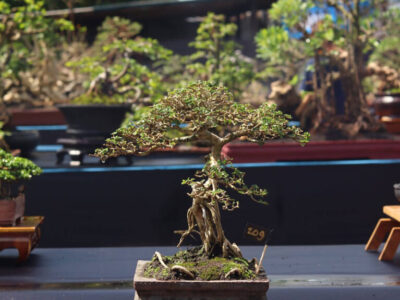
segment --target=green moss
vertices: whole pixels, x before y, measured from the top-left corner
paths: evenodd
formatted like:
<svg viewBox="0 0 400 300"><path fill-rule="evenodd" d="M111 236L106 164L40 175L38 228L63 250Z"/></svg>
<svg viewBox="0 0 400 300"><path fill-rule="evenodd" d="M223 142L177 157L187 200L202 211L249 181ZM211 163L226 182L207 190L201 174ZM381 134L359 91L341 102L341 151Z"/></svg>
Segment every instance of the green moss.
<svg viewBox="0 0 400 300"><path fill-rule="evenodd" d="M216 280L221 279L221 269L217 266L219 265L212 265L212 264L205 268L202 268L198 275L202 280Z"/></svg>
<svg viewBox="0 0 400 300"><path fill-rule="evenodd" d="M234 278L237 279L252 279L256 278L254 267L252 263L243 258L238 258L230 259L219 257L210 258L198 254L202 252L191 249L192 250L187 250L178 252L173 256L164 256L163 259L170 269L175 265L178 265L184 267L194 274L197 280L216 280L225 279L225 275L230 271L235 268L239 269L241 274L240 278ZM174 279L180 279L180 274L177 274L161 266L158 260L153 258L153 259L146 267L144 275L146 276L163 280Z"/></svg>

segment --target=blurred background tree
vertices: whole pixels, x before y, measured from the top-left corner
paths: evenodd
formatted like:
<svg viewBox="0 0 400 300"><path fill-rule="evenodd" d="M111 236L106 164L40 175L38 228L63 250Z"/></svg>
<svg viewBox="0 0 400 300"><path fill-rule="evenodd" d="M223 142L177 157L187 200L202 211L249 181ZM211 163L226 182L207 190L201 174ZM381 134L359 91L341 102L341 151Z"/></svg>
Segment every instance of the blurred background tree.
<svg viewBox="0 0 400 300"><path fill-rule="evenodd" d="M53 88L57 86L55 83L61 76L52 76L55 74L61 74L60 70L53 69L54 72L50 72L52 67L50 58L60 54L55 51L58 45L63 44L63 36L58 33L73 30L74 26L68 21L62 18L57 20L51 19L45 17L46 12L42 2L33 0L24 0L20 6L11 7L7 1L0 1L0 10L3 16L0 22L0 100L3 106L17 105L21 103L27 103L27 105L35 105L37 102L48 101L50 97L57 99L57 92ZM3 116L6 110L2 110Z"/></svg>
<svg viewBox="0 0 400 300"><path fill-rule="evenodd" d="M370 55L378 45L382 47L390 41L378 43L378 30L381 35L391 36L390 30L383 32L378 25L386 8L383 1L365 1L361 0L345 1L338 1L334 0L322 1L280 0L273 4L268 13L273 25L260 31L256 37L258 56L265 61L265 70L261 73L272 78L279 79L293 86L297 86L301 80L300 76L305 70L309 71L310 76L303 87L303 97L301 105L297 110L304 127L312 131L339 136L354 137L360 132L368 132L380 130L381 126L372 115L368 107L363 82L366 77L370 75L366 66Z"/></svg>
<svg viewBox="0 0 400 300"><path fill-rule="evenodd" d="M107 18L99 29L99 32L92 46L88 47L85 55L77 60L70 61L67 65L78 71L89 75L88 80L84 84L86 92L72 101L78 104L104 103L108 104L128 102L138 105L148 104L159 99L164 94L166 89L161 80L161 76L156 72L152 62L166 60L171 56L172 52L159 44L157 40L139 36L142 26L138 23L134 22L118 17Z"/></svg>

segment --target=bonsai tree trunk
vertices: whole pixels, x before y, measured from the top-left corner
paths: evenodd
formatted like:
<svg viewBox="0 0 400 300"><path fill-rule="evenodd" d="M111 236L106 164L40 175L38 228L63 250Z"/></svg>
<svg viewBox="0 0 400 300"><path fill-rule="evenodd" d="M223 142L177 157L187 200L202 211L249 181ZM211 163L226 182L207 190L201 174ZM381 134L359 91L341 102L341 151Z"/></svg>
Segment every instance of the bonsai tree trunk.
<svg viewBox="0 0 400 300"><path fill-rule="evenodd" d="M379 130L381 126L377 120L376 121L369 111L362 85L362 74L364 74L362 58L362 47L356 41L355 44L350 46L348 52L348 57L347 68L342 66L339 68L342 80L341 81L346 95L345 108L345 113L348 124L343 124L343 128L349 136L355 136L360 130L373 131Z"/></svg>
<svg viewBox="0 0 400 300"><path fill-rule="evenodd" d="M192 191L189 195L193 200L192 205L188 210L187 215L188 229L182 233L182 234L178 247L180 247L186 236L193 232L195 232L199 234L202 241L202 250L207 256L217 255L221 255L224 257L242 257L241 251L235 243L231 244L225 236L222 226L219 206L219 202L212 196L213 192L217 190L218 184L215 179L209 178L205 180L196 181L191 184ZM209 157L210 167L220 167L221 153L223 143L218 144L214 144Z"/></svg>

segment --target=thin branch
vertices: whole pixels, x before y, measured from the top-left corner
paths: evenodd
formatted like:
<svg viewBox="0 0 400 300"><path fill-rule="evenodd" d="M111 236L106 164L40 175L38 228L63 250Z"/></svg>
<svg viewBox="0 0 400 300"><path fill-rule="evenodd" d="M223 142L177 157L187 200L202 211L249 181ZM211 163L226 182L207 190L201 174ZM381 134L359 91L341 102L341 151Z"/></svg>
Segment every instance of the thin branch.
<svg viewBox="0 0 400 300"><path fill-rule="evenodd" d="M110 81L114 83L120 80L127 72L129 68L129 63L126 63L123 69L120 73L110 80Z"/></svg>

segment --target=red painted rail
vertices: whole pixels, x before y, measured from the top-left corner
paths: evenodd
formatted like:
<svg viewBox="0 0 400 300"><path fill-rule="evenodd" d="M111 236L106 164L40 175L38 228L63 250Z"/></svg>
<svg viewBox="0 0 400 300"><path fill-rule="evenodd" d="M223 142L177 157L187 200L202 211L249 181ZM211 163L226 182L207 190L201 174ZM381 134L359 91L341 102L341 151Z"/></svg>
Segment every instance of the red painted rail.
<svg viewBox="0 0 400 300"><path fill-rule="evenodd" d="M400 140L358 140L354 141L342 140L338 141L315 141L309 142L306 146L302 147L297 143L293 142L270 142L260 146L256 144L246 143L232 143L225 145L222 152L224 156L232 158L235 163L248 162L263 162L286 161L330 160L357 159L387 159L400 158Z"/></svg>

